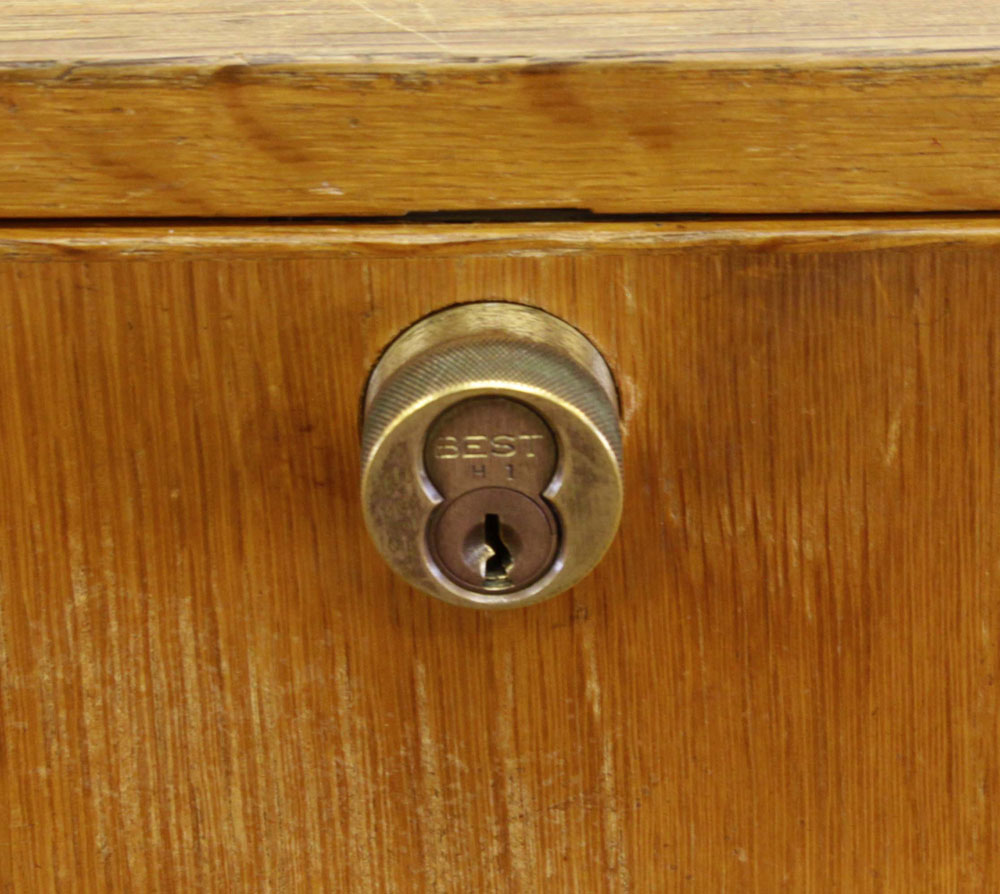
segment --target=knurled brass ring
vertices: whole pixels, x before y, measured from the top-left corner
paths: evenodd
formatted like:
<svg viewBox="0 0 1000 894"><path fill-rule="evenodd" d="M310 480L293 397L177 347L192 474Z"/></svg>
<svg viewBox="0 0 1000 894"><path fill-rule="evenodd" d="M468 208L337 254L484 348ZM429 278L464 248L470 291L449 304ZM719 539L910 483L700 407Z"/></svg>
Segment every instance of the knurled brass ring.
<svg viewBox="0 0 1000 894"><path fill-rule="evenodd" d="M376 546L394 570L415 587L453 604L491 608L519 606L539 601L571 587L592 569L610 544L618 527L622 504L621 443L617 396L611 371L593 344L575 328L538 308L509 303L487 302L455 306L420 320L398 337L386 350L370 376L364 400L362 444L362 498L365 521ZM534 408L554 432L558 449L556 472L543 496L557 513L562 533L558 555L548 572L525 589L503 594L476 593L462 587L440 571L426 543L428 517L442 501L426 473L423 460L426 433L445 410L462 400L485 395L510 397Z"/></svg>

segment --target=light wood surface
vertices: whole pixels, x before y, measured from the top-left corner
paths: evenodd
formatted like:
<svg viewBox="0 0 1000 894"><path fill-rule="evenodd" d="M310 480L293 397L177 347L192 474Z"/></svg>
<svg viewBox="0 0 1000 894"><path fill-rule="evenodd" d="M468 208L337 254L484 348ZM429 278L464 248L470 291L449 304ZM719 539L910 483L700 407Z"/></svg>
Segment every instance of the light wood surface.
<svg viewBox="0 0 1000 894"><path fill-rule="evenodd" d="M201 231L174 229L174 247L146 257L111 228L76 231L76 248L50 229L6 231L0 278L0 891L595 891L994 892L1000 885L1000 602L999 229L986 222L923 224L921 240L892 245L868 219L844 242L845 222L795 223L784 240L772 225L731 224L729 241L640 226L627 230L496 227L472 239L445 227L433 252L404 228L368 232L356 252L329 231L207 239L200 258L187 253ZM536 302L581 327L604 349L618 376L625 408L627 501L623 530L603 565L578 589L541 606L499 615L461 610L410 592L388 573L363 533L357 496L359 396L368 366L399 328L435 307L485 297Z"/></svg>
<svg viewBox="0 0 1000 894"><path fill-rule="evenodd" d="M419 58L460 62L536 59L546 61L594 56L676 56L717 59L720 54L815 55L975 52L1000 50L1000 10L992 0L883 0L879 3L845 0L677 0L670 2L579 2L575 0L478 0L469 4L440 0L309 0L269 4L256 0L50 0L42 6L32 0L3 0L0 5L5 25L0 40L3 57L13 62L173 60L235 56L274 61L289 57L356 62L383 59L407 62Z"/></svg>
<svg viewBox="0 0 1000 894"><path fill-rule="evenodd" d="M818 253L918 247L941 248L951 245L990 247L996 245L997 221L993 216L930 217L901 215L854 219L778 219L577 223L529 222L499 226L491 224L350 224L219 222L179 225L152 223L99 226L56 223L40 227L11 223L0 227L0 258L7 260L71 261L123 259L194 260L217 254L251 259L292 254L295 258L342 259L429 257L446 258L537 255L568 257L596 253L657 254L737 247L746 250Z"/></svg>
<svg viewBox="0 0 1000 894"><path fill-rule="evenodd" d="M747 0L636 4L551 2L301 2L292 4L175 2L37 3L6 0L0 14L0 216L20 218L366 216L463 209L572 209L602 213L790 213L1000 210L999 153L993 125L1000 88L1000 7L991 0L931 4L922 0L891 0L883 3Z"/></svg>

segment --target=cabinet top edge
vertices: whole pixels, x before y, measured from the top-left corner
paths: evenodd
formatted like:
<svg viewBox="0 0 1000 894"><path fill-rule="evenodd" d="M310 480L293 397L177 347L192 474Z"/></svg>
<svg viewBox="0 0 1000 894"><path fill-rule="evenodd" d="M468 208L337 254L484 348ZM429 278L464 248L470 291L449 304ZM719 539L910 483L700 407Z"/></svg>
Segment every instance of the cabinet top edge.
<svg viewBox="0 0 1000 894"><path fill-rule="evenodd" d="M397 0L303 0L274 5L257 0L229 2L190 0L60 0L40 6L33 0L7 0L0 7L5 26L0 36L0 65L43 64L122 64L155 66L187 61L241 58L251 61L445 63L489 64L502 60L556 60L657 58L734 59L807 57L936 56L943 54L997 54L1000 50L1000 8L993 0L931 5L921 0L883 0L878 4L848 0L820 3L813 0L677 0L668 4L648 2L600 2L581 4L573 0L488 0L470 5L438 0L410 3Z"/></svg>

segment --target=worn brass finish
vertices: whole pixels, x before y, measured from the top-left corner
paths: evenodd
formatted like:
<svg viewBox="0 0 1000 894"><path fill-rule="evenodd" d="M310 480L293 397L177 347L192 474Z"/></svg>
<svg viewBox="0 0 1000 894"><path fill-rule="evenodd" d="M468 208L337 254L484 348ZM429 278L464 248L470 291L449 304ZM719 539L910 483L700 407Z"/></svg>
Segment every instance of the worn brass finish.
<svg viewBox="0 0 1000 894"><path fill-rule="evenodd" d="M429 550L440 568L452 580L474 591L493 594L518 590L534 582L552 565L559 543L558 523L542 495L554 477L558 456L555 436L540 416L525 404L506 397L478 397L461 401L443 412L431 427L425 443L424 466L430 480L444 501L428 523Z"/></svg>
<svg viewBox="0 0 1000 894"><path fill-rule="evenodd" d="M557 523L551 510L542 500L534 499L519 491L504 487L487 487L467 492L443 504L430 521L429 544L432 555L443 572L454 581L467 589L481 593L494 594L522 589L539 579L552 565L559 543ZM483 546L489 541L484 527L490 514L495 518L501 543L506 547L509 565L491 573L488 564L495 552Z"/></svg>
<svg viewBox="0 0 1000 894"><path fill-rule="evenodd" d="M536 602L569 588L591 570L609 546L619 523L622 501L621 447L617 398L611 373L598 351L579 331L543 311L521 305L491 302L456 306L419 321L390 345L372 373L364 400L362 494L366 523L376 545L392 567L411 584L451 603L484 607L509 607ZM503 501L499 530L511 545L512 569L507 580L484 579L481 553L466 538L481 536L483 511L494 497ZM524 463L507 470L512 439L525 447ZM447 534L437 528L452 514L458 519ZM532 502L486 493L496 487Z"/></svg>
<svg viewBox="0 0 1000 894"><path fill-rule="evenodd" d="M557 449L554 435L541 417L524 403L501 397L480 397L460 402L444 412L428 433L424 461L428 476L440 494L452 498L468 490L494 485L511 488L532 496L541 494L552 480L556 469Z"/></svg>

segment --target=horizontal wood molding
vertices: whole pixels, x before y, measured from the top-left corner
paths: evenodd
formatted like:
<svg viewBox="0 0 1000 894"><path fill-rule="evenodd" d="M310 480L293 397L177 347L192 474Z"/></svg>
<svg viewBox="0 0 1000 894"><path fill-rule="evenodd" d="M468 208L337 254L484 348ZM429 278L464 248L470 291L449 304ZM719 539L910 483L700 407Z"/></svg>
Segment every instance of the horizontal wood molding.
<svg viewBox="0 0 1000 894"><path fill-rule="evenodd" d="M44 12L20 0L0 4L0 217L361 216L461 209L582 209L603 213L748 213L907 212L999 209L1000 14L995 3L953 4L949 10L920 0L827 4L751 2L649 4L489 3L299 3L277 7L252 0L231 4L58 4Z"/></svg>
<svg viewBox="0 0 1000 894"><path fill-rule="evenodd" d="M905 215L856 218L807 218L783 220L734 219L725 221L681 221L552 223L548 222L453 224L341 224L294 222L280 224L224 223L129 224L121 223L31 226L12 224L0 227L0 260L58 261L152 259L169 260L196 259L217 255L233 258L281 257L320 258L465 257L670 253L738 248L742 251L816 253L891 249L993 247L1000 236L1000 215L925 216Z"/></svg>

